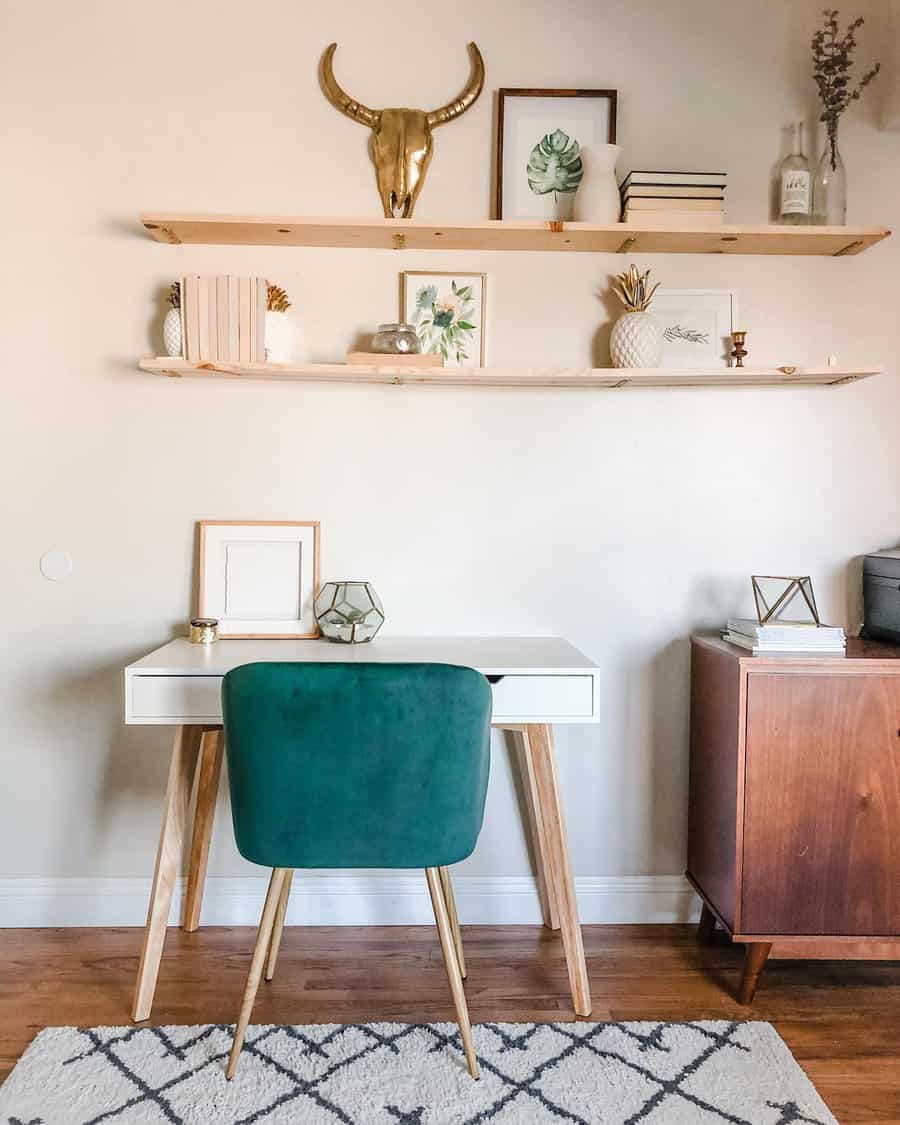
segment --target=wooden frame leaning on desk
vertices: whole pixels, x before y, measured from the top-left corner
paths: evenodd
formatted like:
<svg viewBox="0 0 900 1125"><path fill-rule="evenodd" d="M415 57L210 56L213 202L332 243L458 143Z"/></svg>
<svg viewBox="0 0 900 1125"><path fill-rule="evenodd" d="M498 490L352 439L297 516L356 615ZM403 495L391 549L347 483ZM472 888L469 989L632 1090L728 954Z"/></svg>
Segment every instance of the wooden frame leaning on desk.
<svg viewBox="0 0 900 1125"><path fill-rule="evenodd" d="M174 887L189 821L191 792L196 778L196 801L191 832L190 864L181 926L189 932L198 929L223 755L221 727L221 679L231 668L261 660L360 662L429 662L457 664L477 668L491 681L493 692L492 726L516 732L520 746L518 757L528 798L528 827L536 860L538 889L544 925L561 933L574 1009L579 1016L590 1015L591 1001L557 770L552 724L597 722L596 666L566 641L558 638L378 638L368 645L343 646L320 640L223 640L212 646L192 645L184 638L171 642L125 668L125 722L134 725L168 725L176 727L158 848L132 1012L135 1022L150 1018Z"/></svg>

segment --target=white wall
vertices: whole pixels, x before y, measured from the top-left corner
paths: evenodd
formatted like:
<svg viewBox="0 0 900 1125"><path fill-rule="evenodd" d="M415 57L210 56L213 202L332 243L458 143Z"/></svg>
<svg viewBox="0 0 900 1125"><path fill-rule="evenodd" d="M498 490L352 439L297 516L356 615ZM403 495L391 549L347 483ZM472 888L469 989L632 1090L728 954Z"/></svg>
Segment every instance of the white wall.
<svg viewBox="0 0 900 1125"><path fill-rule="evenodd" d="M784 128L797 114L815 115L806 51L821 5L815 2L502 2L390 11L359 1L327 6L283 0L140 4L109 0L43 5L5 0L0 37L3 364L0 709L0 873L8 894L73 878L134 880L150 873L169 744L165 729L122 727L121 666L180 631L190 611L193 522L201 517L320 518L324 576L366 575L384 596L390 632L563 634L600 663L603 723L559 729L558 742L575 866L580 879L679 875L685 854L688 634L748 605L751 572L811 573L828 619L858 623L858 555L900 539L900 391L896 383L898 239L842 260L658 256L638 259L669 287L735 287L753 363L884 362L886 376L840 390L575 393L180 383L136 372L136 357L160 351L161 289L185 270L262 273L283 283L294 301L302 357L338 359L357 333L395 315L398 270L428 266L488 271L489 360L506 365L602 361L610 311L597 295L625 261L612 256L451 254L175 247L150 242L135 223L139 210L378 214L364 130L334 112L316 87L321 47L338 40L337 73L356 97L373 104L440 104L466 77L465 41L474 37L486 57L489 92L501 86L612 86L619 90L624 166L727 168L732 219L764 222ZM486 216L490 203L493 106L489 93L462 120L440 131L419 216ZM849 112L840 138L850 177L850 222L900 222L900 139L876 129L876 100ZM506 754L498 746L484 837L465 869L472 878L528 875ZM217 876L248 876L221 816L210 869ZM72 551L75 573L53 585L39 575L38 557L53 545Z"/></svg>

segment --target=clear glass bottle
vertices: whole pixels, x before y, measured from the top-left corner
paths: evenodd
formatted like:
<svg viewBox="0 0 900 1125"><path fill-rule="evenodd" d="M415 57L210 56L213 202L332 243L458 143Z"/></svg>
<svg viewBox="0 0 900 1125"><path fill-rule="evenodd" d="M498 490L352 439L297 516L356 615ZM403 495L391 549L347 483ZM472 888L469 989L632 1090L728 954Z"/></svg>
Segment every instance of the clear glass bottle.
<svg viewBox="0 0 900 1125"><path fill-rule="evenodd" d="M814 223L821 225L839 226L846 225L847 192L846 169L835 139L834 146L828 140L817 169L813 192L813 201Z"/></svg>
<svg viewBox="0 0 900 1125"><path fill-rule="evenodd" d="M783 224L796 225L806 225L811 221L813 189L810 165L803 151L803 122L796 122L793 127L792 151L781 164L779 178L779 222Z"/></svg>

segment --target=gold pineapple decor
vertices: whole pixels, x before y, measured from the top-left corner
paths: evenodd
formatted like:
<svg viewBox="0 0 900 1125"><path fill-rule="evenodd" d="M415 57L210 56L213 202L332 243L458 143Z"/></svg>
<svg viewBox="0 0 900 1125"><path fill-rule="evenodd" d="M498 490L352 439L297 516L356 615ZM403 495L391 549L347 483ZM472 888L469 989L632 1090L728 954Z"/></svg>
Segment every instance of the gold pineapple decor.
<svg viewBox="0 0 900 1125"><path fill-rule="evenodd" d="M649 269L641 274L633 263L627 271L617 276L613 288L628 312L645 312L649 308L652 298L661 283L657 283L648 289Z"/></svg>
<svg viewBox="0 0 900 1125"><path fill-rule="evenodd" d="M651 287L649 281L650 269L641 274L633 263L627 271L617 276L613 284L613 289L626 310L613 327L610 342L612 365L617 368L658 368L662 356L663 340L662 330L655 317L648 310L659 283Z"/></svg>
<svg viewBox="0 0 900 1125"><path fill-rule="evenodd" d="M285 312L292 307L285 290L279 286L267 281L267 310L271 312Z"/></svg>

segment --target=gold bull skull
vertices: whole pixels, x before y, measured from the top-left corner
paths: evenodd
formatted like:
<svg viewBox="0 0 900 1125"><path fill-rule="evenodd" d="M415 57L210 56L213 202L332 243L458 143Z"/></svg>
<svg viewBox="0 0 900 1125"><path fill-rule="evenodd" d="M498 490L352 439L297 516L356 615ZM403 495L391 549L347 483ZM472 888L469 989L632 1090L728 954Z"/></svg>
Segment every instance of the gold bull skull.
<svg viewBox="0 0 900 1125"><path fill-rule="evenodd" d="M463 91L455 100L432 112L406 108L388 108L373 110L354 100L340 87L333 74L333 58L337 43L328 46L322 56L320 74L323 91L330 102L351 119L369 127L373 134L372 153L376 171L376 179L385 217L411 217L417 199L422 188L432 153L432 129L456 119L473 104L481 92L484 81L484 63L477 45L473 42L468 45L471 68L470 77Z"/></svg>

